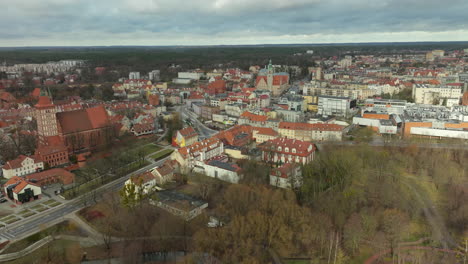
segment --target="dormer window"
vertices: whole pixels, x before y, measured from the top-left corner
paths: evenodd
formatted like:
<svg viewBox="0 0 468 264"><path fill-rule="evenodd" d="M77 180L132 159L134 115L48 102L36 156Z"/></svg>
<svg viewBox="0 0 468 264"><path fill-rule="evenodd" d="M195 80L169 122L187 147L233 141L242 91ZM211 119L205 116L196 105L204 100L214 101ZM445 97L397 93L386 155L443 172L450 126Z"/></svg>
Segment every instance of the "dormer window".
<svg viewBox="0 0 468 264"><path fill-rule="evenodd" d="M296 153L296 149L294 147L292 150L292 153Z"/></svg>
<svg viewBox="0 0 468 264"><path fill-rule="evenodd" d="M278 151L282 151L282 147L278 147Z"/></svg>
<svg viewBox="0 0 468 264"><path fill-rule="evenodd" d="M287 146L285 149L285 152L289 152L289 148Z"/></svg>

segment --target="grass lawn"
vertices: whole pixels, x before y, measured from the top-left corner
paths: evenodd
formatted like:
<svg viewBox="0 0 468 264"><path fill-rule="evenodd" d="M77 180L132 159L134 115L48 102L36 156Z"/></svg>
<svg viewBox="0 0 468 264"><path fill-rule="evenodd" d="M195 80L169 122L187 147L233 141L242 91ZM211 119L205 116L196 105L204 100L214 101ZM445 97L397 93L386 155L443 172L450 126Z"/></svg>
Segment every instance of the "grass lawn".
<svg viewBox="0 0 468 264"><path fill-rule="evenodd" d="M161 147L157 146L154 144L150 144L143 146L137 149L142 151L143 151L143 152L145 156L158 151L162 149Z"/></svg>
<svg viewBox="0 0 468 264"><path fill-rule="evenodd" d="M50 207L55 207L61 204L61 203L57 201L53 201L55 202L49 204Z"/></svg>
<svg viewBox="0 0 468 264"><path fill-rule="evenodd" d="M52 199L51 199L49 200L48 200L42 203L42 204L47 205L49 205L55 203L56 201Z"/></svg>
<svg viewBox="0 0 468 264"><path fill-rule="evenodd" d="M21 258L7 262L13 264L36 263L47 263L47 258L48 252L52 259L53 263L79 263L82 255L82 251L79 246L79 242L64 240L61 239L50 242L49 244L44 246Z"/></svg>
<svg viewBox="0 0 468 264"><path fill-rule="evenodd" d="M102 179L96 178L90 181L80 185L76 187L65 191L62 195L67 199L71 199L80 195L96 189L101 186L117 179L121 177L137 170L148 165L149 163L146 159L143 163L136 162L132 163L127 166L117 169L116 176ZM57 205L49 204L53 207Z"/></svg>
<svg viewBox="0 0 468 264"><path fill-rule="evenodd" d="M30 208L39 212L42 212L48 209L47 207L41 204L38 204L32 207Z"/></svg>
<svg viewBox="0 0 468 264"><path fill-rule="evenodd" d="M31 216L35 214L36 214L36 213L30 210L24 210L19 213L17 214L20 216L24 218Z"/></svg>
<svg viewBox="0 0 468 264"><path fill-rule="evenodd" d="M158 160L166 157L170 155L174 150L172 149L167 149L160 151L149 157L152 159L157 160Z"/></svg>
<svg viewBox="0 0 468 264"><path fill-rule="evenodd" d="M11 218L7 220L2 221L7 224L10 224L20 220L19 218L13 217L15 218Z"/></svg>
<svg viewBox="0 0 468 264"><path fill-rule="evenodd" d="M13 218L17 218L16 217L15 215L10 215L0 218L0 221L3 221L4 222L9 220Z"/></svg>

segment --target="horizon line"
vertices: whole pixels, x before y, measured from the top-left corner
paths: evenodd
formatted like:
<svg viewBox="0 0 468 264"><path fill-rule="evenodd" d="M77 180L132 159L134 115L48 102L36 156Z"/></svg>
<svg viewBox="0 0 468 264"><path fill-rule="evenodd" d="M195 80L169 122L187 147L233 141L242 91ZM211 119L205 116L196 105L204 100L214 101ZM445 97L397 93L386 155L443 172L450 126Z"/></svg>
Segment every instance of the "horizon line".
<svg viewBox="0 0 468 264"><path fill-rule="evenodd" d="M464 41L452 41L403 41L387 42L389 41L381 42L376 41L374 42L338 42L316 43L271 43L249 44L211 44L189 45L181 45L177 44L169 45L75 45L66 45L28 46L0 46L0 49L23 48L89 48L98 47L102 48L123 47L184 47L188 48L193 47L217 47L222 46L227 47L250 46L309 46L307 45L314 46L339 45L352 45L379 44L413 44L450 43L467 43L468 45L468 40Z"/></svg>

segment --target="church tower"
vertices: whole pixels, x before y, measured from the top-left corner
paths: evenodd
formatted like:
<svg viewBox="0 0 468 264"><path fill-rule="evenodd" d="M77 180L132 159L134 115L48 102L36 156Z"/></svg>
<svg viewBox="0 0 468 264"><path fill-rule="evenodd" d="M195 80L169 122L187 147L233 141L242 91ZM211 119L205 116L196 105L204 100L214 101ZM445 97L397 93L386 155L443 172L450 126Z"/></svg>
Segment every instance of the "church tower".
<svg viewBox="0 0 468 264"><path fill-rule="evenodd" d="M35 106L36 109L35 114L37 123L39 143L43 145L47 145L47 137L58 136L58 131L56 113L56 109L50 97L42 90L38 102Z"/></svg>
<svg viewBox="0 0 468 264"><path fill-rule="evenodd" d="M271 59L270 58L269 63L267 70L267 86L269 91L272 91L273 89L273 68Z"/></svg>

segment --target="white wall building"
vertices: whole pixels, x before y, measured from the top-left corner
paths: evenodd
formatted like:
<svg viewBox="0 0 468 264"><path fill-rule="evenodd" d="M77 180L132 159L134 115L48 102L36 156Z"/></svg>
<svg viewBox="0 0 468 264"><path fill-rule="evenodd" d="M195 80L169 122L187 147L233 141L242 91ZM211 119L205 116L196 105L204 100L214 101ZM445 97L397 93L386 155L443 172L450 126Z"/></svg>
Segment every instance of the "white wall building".
<svg viewBox="0 0 468 264"><path fill-rule="evenodd" d="M2 168L3 172L3 177L7 178L7 179L11 178L15 176L22 176L33 173L37 172L44 169L44 162L38 158L33 156L29 157L27 156L21 155L14 160L8 161L6 163Z"/></svg>
<svg viewBox="0 0 468 264"><path fill-rule="evenodd" d="M130 80L135 79L140 79L140 72L130 72L129 74L129 78Z"/></svg>
<svg viewBox="0 0 468 264"><path fill-rule="evenodd" d="M194 172L205 174L207 176L231 183L239 183L242 177L243 176L239 174L241 170L240 167L235 164L228 163L216 160L213 160L206 163L199 161L195 163Z"/></svg>
<svg viewBox="0 0 468 264"><path fill-rule="evenodd" d="M319 96L318 103L318 114L324 116L337 116L346 117L349 115L349 111L352 106L351 102L353 101L348 97L339 97L323 96Z"/></svg>

